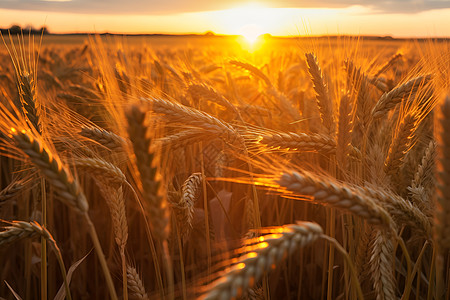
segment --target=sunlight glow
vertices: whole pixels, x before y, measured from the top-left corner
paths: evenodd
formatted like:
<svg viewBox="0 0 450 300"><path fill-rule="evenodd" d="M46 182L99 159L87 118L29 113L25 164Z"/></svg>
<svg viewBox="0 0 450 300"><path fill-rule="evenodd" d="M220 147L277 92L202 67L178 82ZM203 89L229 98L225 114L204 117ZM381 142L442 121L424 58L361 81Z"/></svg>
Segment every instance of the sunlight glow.
<svg viewBox="0 0 450 300"><path fill-rule="evenodd" d="M240 270L241 269L245 268L245 263L240 263L236 265L236 269Z"/></svg>
<svg viewBox="0 0 450 300"><path fill-rule="evenodd" d="M266 33L270 33L278 31L281 23L285 17L284 12L279 10L263 6L258 3L251 3L234 8L215 12L214 13L217 18L217 22L220 23L223 30L229 34L242 35L250 42L255 42L259 36Z"/></svg>
<svg viewBox="0 0 450 300"><path fill-rule="evenodd" d="M239 29L240 33L250 44L254 44L257 41L258 37L264 33L261 28L258 25L254 24L248 24Z"/></svg>
<svg viewBox="0 0 450 300"><path fill-rule="evenodd" d="M273 233L275 234L270 234L265 236L266 241L268 239L277 239L282 237L283 235L284 234Z"/></svg>
<svg viewBox="0 0 450 300"><path fill-rule="evenodd" d="M259 244L258 243L258 248L261 249L267 248L269 245L267 242L263 242Z"/></svg>

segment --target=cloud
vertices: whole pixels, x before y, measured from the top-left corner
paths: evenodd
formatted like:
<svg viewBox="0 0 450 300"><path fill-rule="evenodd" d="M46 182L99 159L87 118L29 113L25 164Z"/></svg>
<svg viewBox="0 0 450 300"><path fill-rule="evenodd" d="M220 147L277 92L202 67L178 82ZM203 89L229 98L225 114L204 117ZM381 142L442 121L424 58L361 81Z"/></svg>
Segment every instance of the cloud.
<svg viewBox="0 0 450 300"><path fill-rule="evenodd" d="M370 8L376 13L415 13L433 9L446 8L450 8L450 0L382 0L378 1L372 0L354 1L356 0L324 0L320 1L308 0L268 0L250 1L228 0L192 0L188 1L184 0L137 0L133 1L115 0L14 0L2 0L0 3L0 8L23 10L52 11L70 13L93 14L142 14L156 15L215 10L227 9L242 5L246 3L257 2L270 7L315 8L341 8L356 5L361 5Z"/></svg>
<svg viewBox="0 0 450 300"><path fill-rule="evenodd" d="M375 12L384 13L415 13L435 9L450 8L450 0L364 0L360 1L350 0L324 0L320 1L308 0L299 1L291 0L282 0L277 2L278 5L284 5L289 8L292 4L296 7L303 7L330 8L341 8L356 5L367 7L371 9Z"/></svg>
<svg viewBox="0 0 450 300"><path fill-rule="evenodd" d="M135 0L131 1L117 0L75 0L62 2L35 0L4 0L0 2L0 8L24 10L53 11L71 13L96 14L167 14L224 9L238 5L241 2L238 0L226 1L220 1L200 0L196 1L170 0Z"/></svg>

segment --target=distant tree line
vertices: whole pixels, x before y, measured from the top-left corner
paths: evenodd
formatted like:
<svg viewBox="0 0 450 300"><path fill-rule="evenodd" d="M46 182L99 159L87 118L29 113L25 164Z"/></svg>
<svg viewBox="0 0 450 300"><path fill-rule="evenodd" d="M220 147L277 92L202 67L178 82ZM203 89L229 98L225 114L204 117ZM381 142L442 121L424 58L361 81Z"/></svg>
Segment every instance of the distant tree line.
<svg viewBox="0 0 450 300"><path fill-rule="evenodd" d="M0 28L0 32L3 34L8 34L8 32L12 34L10 35L15 35L23 33L24 35L27 34L48 34L49 32L47 27L45 26L40 27L42 28L37 29L32 26L27 26L23 28L21 26L17 25L12 25L11 27L7 28Z"/></svg>

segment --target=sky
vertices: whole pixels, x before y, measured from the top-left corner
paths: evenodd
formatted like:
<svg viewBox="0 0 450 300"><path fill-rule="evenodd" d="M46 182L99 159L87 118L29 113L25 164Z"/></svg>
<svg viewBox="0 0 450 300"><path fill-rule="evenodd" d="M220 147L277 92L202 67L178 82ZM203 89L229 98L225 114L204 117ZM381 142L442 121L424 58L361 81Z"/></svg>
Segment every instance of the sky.
<svg viewBox="0 0 450 300"><path fill-rule="evenodd" d="M116 0L0 0L0 27L4 28L16 24L23 26L31 25L37 28L45 25L53 33L81 32L148 33L202 33L210 31L220 34L232 34L255 35L266 33L285 36L341 34L372 35L388 35L396 37L450 37L450 0L382 0L378 1L332 0L256 0L252 1L232 0L144 0L130 1Z"/></svg>

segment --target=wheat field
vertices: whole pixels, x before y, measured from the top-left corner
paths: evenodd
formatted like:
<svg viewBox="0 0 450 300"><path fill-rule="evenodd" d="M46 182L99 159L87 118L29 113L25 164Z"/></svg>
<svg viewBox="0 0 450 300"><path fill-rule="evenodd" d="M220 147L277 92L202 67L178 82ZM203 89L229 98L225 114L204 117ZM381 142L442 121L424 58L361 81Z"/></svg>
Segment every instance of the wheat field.
<svg viewBox="0 0 450 300"><path fill-rule="evenodd" d="M68 44L21 37L5 37L0 52L0 129L1 169L0 216L3 228L0 232L0 299L431 299L450 299L450 45L448 41L381 41L354 37L310 38L273 42L252 51L214 37L201 42L184 38L165 44L90 37L88 41Z"/></svg>

